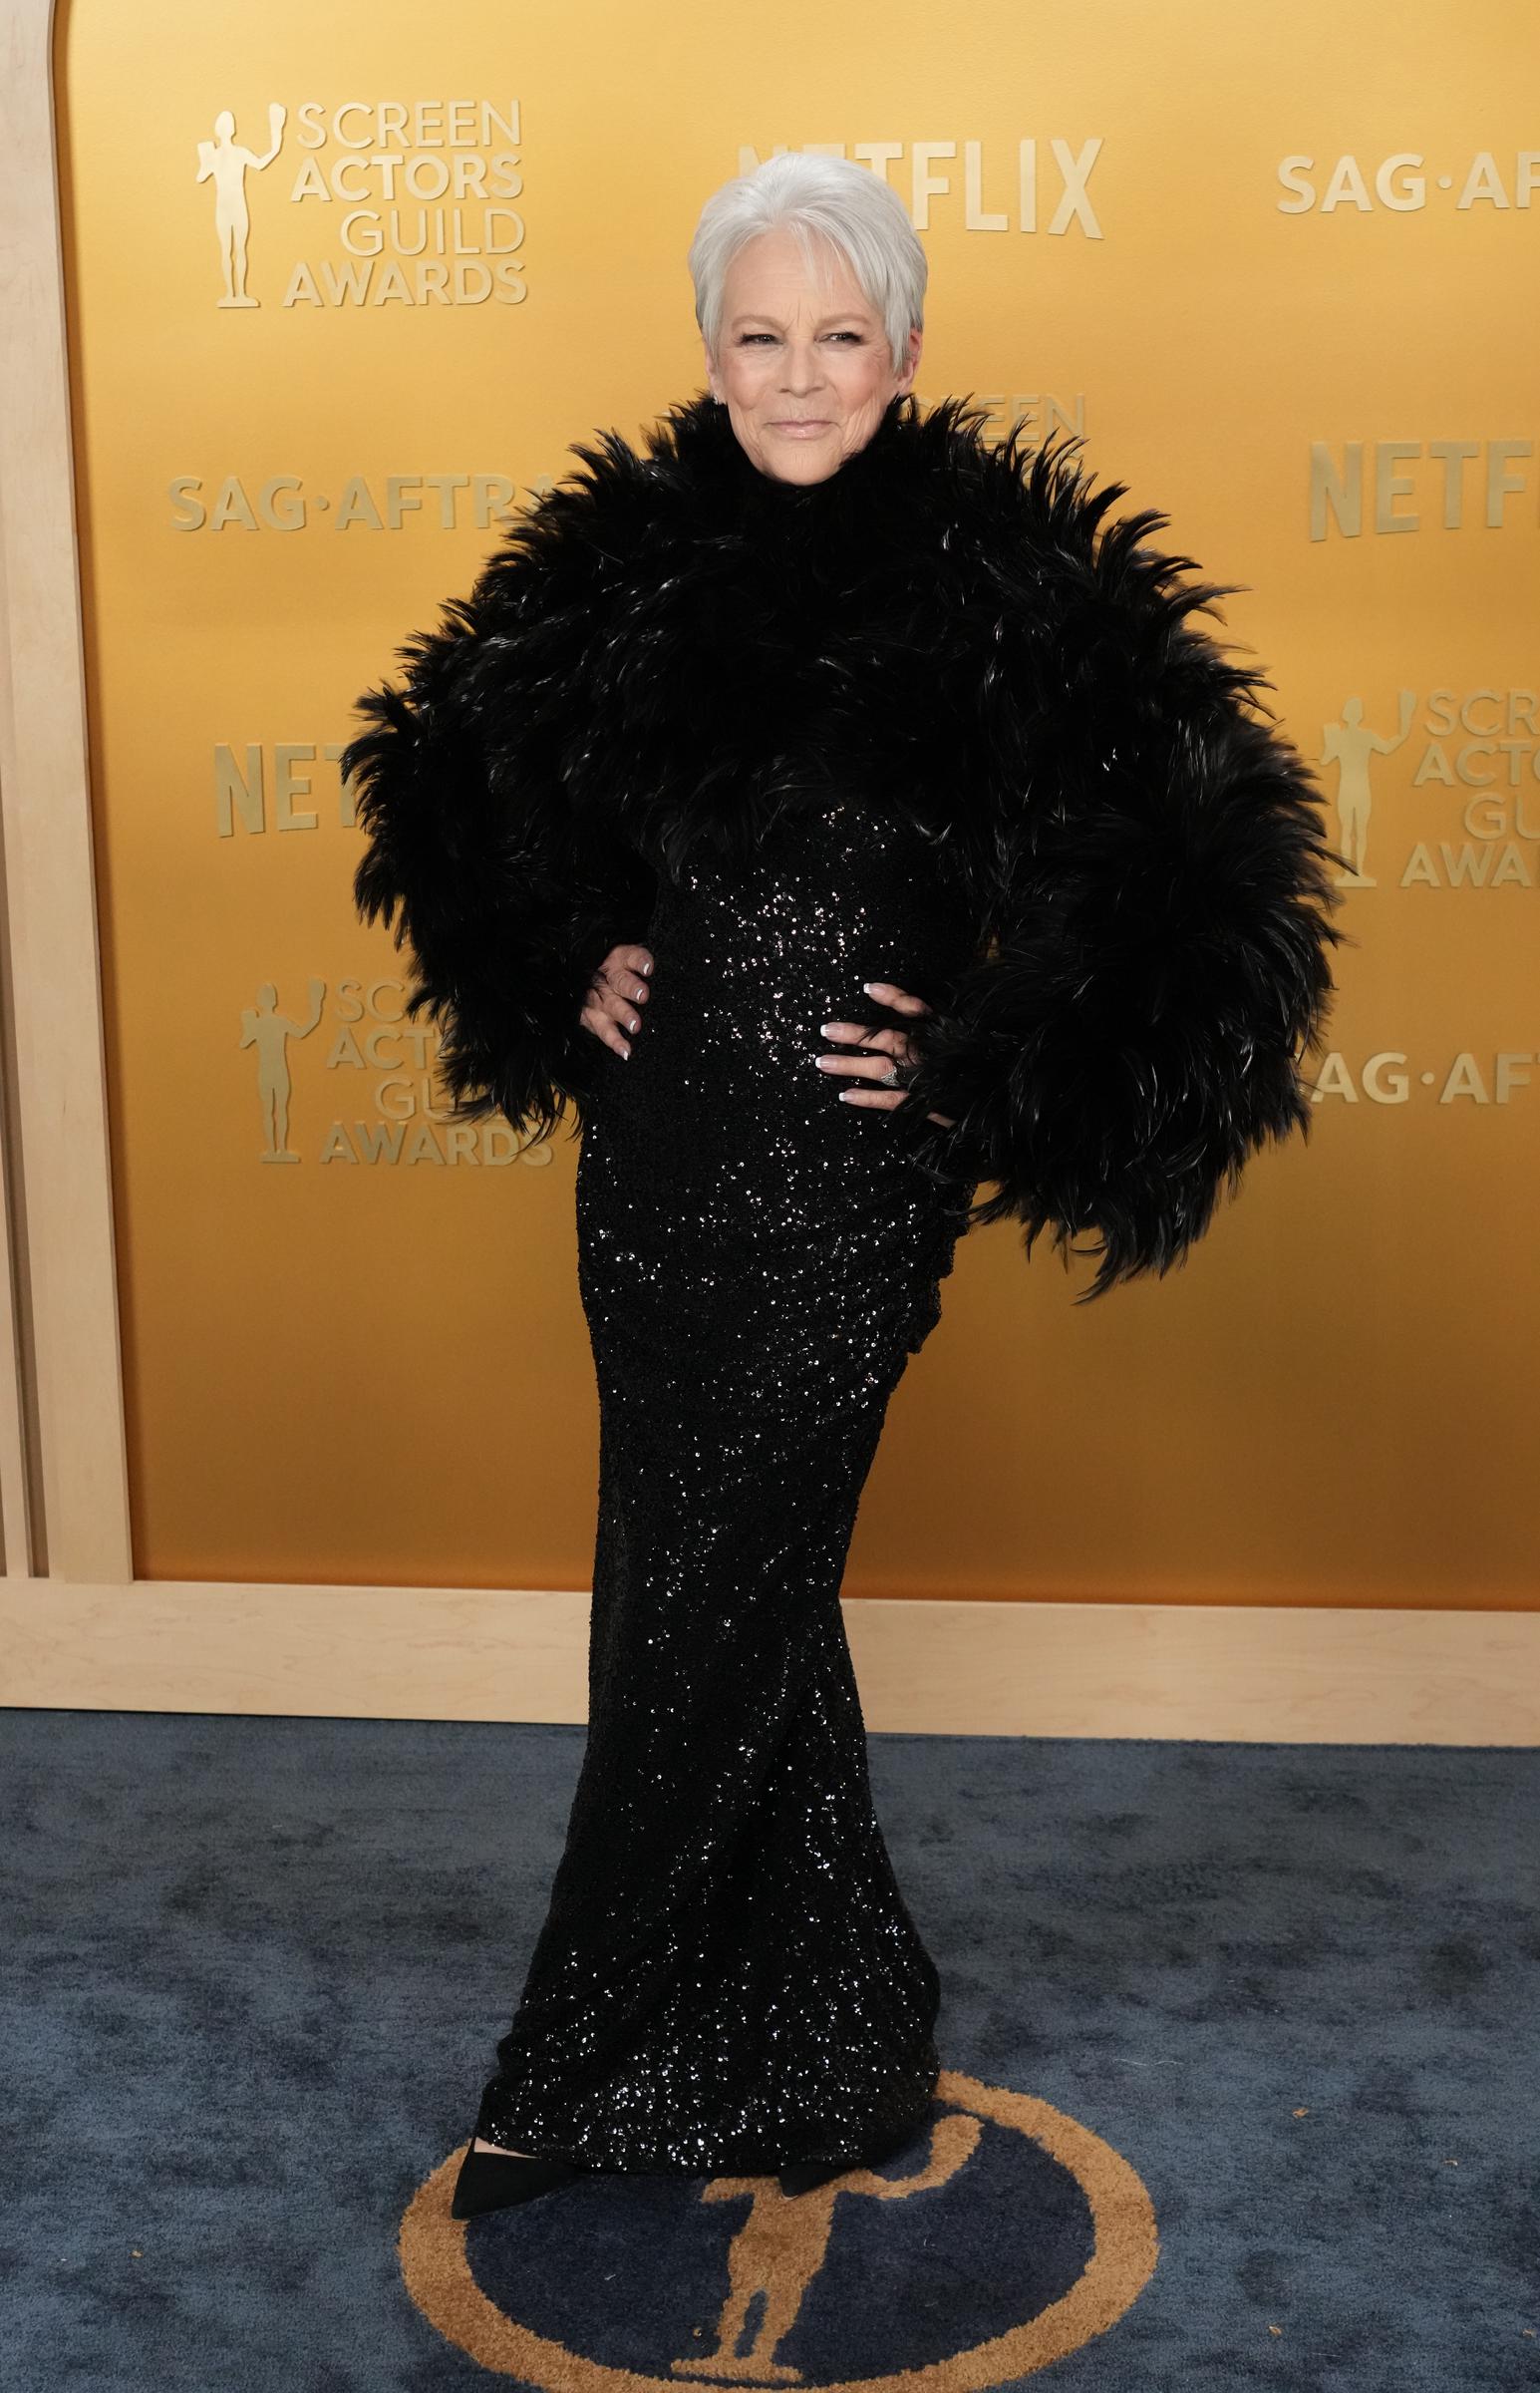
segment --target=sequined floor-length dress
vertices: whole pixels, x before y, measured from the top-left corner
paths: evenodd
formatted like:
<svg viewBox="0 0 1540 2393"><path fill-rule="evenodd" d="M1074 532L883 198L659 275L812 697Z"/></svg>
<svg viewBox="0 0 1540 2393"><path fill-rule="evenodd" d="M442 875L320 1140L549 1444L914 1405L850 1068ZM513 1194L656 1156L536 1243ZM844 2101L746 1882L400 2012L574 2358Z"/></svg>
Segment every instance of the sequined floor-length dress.
<svg viewBox="0 0 1540 2393"><path fill-rule="evenodd" d="M935 1323L970 1192L941 1192L909 1157L890 1113L840 1102L845 1077L816 1069L825 1020L889 1021L860 984L887 978L924 996L970 959L975 933L911 824L833 795L778 819L748 864L717 861L662 881L647 942L656 961L629 1061L610 1051L585 1124L576 1182L579 1275L600 1397L600 1489L591 1623L588 1739L546 1919L476 2124L493 2142L617 2171L750 2174L896 2145L927 2118L937 2073L938 1973L902 1897L871 1802L864 1728L838 1597L846 1551L891 1393Z"/></svg>

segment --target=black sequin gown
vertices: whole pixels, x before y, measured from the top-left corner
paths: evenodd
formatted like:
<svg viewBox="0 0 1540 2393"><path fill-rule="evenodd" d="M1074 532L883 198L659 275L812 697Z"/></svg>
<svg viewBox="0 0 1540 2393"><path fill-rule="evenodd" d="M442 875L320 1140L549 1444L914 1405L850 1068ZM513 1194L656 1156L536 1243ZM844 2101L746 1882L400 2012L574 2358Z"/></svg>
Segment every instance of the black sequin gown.
<svg viewBox="0 0 1540 2393"><path fill-rule="evenodd" d="M843 1077L817 1069L825 1020L894 1021L860 984L889 979L931 1000L975 952L975 925L943 883L923 836L895 812L832 794L778 818L749 863L711 862L662 879L647 942L656 960L629 1061L611 1053L587 1113L576 1183L580 1283L600 1394L601 1440L587 1746L548 1911L476 2128L495 2143L619 2171L753 2174L894 2146L927 2118L937 2075L938 1973L902 1897L872 1805L862 1717L838 1597L846 1551L892 1390L935 1324L971 1190L942 1192L909 1156L890 1112L842 1103Z"/></svg>

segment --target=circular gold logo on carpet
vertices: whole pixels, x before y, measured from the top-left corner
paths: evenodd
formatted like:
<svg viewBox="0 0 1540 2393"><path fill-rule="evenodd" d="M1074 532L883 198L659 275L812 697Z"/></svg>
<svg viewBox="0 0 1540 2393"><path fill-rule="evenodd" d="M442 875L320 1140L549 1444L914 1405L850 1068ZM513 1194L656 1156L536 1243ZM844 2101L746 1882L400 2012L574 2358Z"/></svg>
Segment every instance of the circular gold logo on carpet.
<svg viewBox="0 0 1540 2393"><path fill-rule="evenodd" d="M450 2206L462 2145L417 2191L403 2218L398 2245L405 2283L424 2317L484 2368L555 2393L650 2393L666 2385L806 2386L818 2393L975 2393L1040 2370L1105 2332L1131 2305L1155 2269L1159 2246L1152 2204L1135 2170L1099 2136L1046 2102L949 2071L940 2076L934 2118L890 2174L858 2169L805 2196L783 2198L774 2177L676 2179L599 2174L529 2205L467 2222L453 2219ZM1046 2233L1041 2202L1026 2197L1028 2161L1036 2187L1060 2187L1075 2209L1074 2278L1024 2316L959 2318L958 2347L938 2354L932 2281L968 2282L958 2263L987 2249L975 2312L1012 2298L1010 2259ZM562 2286L560 2332L512 2314L537 2288L518 2279L520 2237L541 2241L548 2283ZM639 2217L629 2236L611 2209L585 2244L583 2204L637 2200L644 2188L670 2212ZM470 2263L469 2229L502 2254L502 2302L492 2298ZM639 2366L618 2356L629 2323L654 2356ZM851 2353L870 2346L877 2362L868 2373L851 2373ZM606 2356L583 2351L585 2311Z"/></svg>

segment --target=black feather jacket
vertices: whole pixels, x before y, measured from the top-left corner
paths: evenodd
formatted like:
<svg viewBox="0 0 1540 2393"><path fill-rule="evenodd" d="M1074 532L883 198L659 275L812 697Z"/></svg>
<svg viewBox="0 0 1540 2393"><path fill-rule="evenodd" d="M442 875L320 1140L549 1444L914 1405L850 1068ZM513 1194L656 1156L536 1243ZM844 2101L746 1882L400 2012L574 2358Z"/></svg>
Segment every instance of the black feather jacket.
<svg viewBox="0 0 1540 2393"><path fill-rule="evenodd" d="M611 944L645 937L654 890L701 846L746 854L779 813L839 794L906 810L979 924L975 961L910 1030L921 1059L908 1099L892 1115L925 1171L976 1190L971 1220L1018 1219L1034 1239L1094 1236L1100 1263L1088 1295L1180 1260L1263 1141L1310 1128L1301 1064L1319 1046L1331 996L1332 888L1317 792L1257 692L1272 686L1189 620L1238 586L1186 580L1191 563L1143 544L1168 518L1152 510L1103 523L1125 485L1094 488L1071 435L1037 448L986 437L987 412L962 400L894 399L869 442L824 483L798 487L760 474L736 438L726 410L705 393L669 410L638 451L612 431L573 448L582 465L510 525L466 597L397 650L405 672L356 702L364 725L341 759L367 839L353 893L365 920L384 919L413 960L408 1007L438 1024L438 1071L458 1118L497 1112L533 1138L582 1113L604 1051L578 1018L587 984Z"/></svg>

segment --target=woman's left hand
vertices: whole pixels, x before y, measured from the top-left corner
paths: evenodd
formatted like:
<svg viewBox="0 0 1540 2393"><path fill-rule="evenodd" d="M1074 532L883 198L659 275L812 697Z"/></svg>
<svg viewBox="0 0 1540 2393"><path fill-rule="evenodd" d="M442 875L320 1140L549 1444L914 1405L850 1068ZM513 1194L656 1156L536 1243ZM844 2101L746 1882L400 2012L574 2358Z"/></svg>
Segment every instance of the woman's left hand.
<svg viewBox="0 0 1540 2393"><path fill-rule="evenodd" d="M900 1070L917 1059L907 1034L899 1029L836 1021L821 1025L821 1035L860 1050L858 1054L816 1057L816 1065L828 1073L879 1080L896 1064ZM875 982L862 984L865 992L896 1012L919 1016L934 1010L922 1000L892 983ZM905 1102L908 1092L903 1086L886 1087L852 1087L840 1090L841 1100L856 1105L892 1110ZM947 1127L954 1127L953 1119L931 1111L926 1118Z"/></svg>

